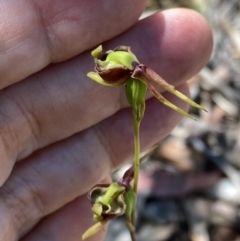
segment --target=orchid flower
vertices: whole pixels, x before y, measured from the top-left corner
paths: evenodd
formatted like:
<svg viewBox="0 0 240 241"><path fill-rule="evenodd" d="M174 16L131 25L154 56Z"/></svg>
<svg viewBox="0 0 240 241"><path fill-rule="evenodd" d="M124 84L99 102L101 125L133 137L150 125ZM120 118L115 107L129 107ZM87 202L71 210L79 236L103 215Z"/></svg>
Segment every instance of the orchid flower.
<svg viewBox="0 0 240 241"><path fill-rule="evenodd" d="M102 47L101 45L91 52L95 62L95 72L89 72L87 76L98 83L102 85L115 87L116 86L126 85L127 86L130 81L134 80L139 82L142 87L142 93L145 94L146 90L144 89L148 88L155 97L161 102L165 105L169 107L179 113L192 119L196 119L174 104L169 101L159 92L155 86L158 86L167 91L178 97L192 106L199 109L206 110L203 106L199 105L183 94L175 89L175 87L169 84L155 72L150 68L145 65L140 63L135 55L131 52L130 47L124 46L120 46L112 50L105 52L102 51Z"/></svg>

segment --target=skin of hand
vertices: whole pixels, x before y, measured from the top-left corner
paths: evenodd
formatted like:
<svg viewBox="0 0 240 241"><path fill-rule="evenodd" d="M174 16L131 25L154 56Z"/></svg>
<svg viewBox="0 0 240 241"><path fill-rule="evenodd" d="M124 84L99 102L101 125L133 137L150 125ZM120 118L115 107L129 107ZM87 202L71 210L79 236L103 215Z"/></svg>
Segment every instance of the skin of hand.
<svg viewBox="0 0 240 241"><path fill-rule="evenodd" d="M87 78L86 74L93 69L94 65L90 51L102 42L105 50L112 49L119 45L129 45L141 62L151 67L166 80L185 94L189 94L187 85L183 83L199 71L207 62L212 49L212 33L204 18L192 10L176 9L161 12L140 21L137 21L146 4L144 0L97 0L62 0L42 1L10 0L0 2L0 77L0 231L0 241L79 241L83 232L92 225L92 215L89 202L86 196L87 191L98 182L109 180L109 173L133 157L132 116L125 97L124 88L113 88L101 86ZM148 98L146 112L141 127L141 149L146 149L167 135L181 120L182 116L161 104L154 98ZM187 111L187 106L169 93L164 93L165 97ZM89 241L102 240L104 236L104 231L88 239Z"/></svg>

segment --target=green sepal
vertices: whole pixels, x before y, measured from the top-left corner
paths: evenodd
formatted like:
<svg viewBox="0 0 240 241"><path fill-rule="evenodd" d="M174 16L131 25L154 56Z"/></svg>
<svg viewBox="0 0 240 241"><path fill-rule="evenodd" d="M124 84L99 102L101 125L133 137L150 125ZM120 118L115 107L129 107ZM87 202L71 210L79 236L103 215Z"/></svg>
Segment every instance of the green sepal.
<svg viewBox="0 0 240 241"><path fill-rule="evenodd" d="M131 53L124 51L115 51L117 52L112 52L107 55L106 62L115 63L117 68L119 64L125 67L130 70L133 70L134 67L132 65L133 62L137 62L138 64L138 61L135 55ZM110 68L114 68L113 66Z"/></svg>
<svg viewBox="0 0 240 241"><path fill-rule="evenodd" d="M132 107L136 116L138 121L140 121L143 117L145 110L145 97L147 89L147 86L141 81L137 79L129 78L125 86L125 91L127 99L129 103Z"/></svg>
<svg viewBox="0 0 240 241"><path fill-rule="evenodd" d="M129 221L131 220L131 216L135 208L137 200L137 196L135 192L133 190L131 186L130 190L129 190L124 194L124 198L126 206L125 215L126 215L126 219Z"/></svg>

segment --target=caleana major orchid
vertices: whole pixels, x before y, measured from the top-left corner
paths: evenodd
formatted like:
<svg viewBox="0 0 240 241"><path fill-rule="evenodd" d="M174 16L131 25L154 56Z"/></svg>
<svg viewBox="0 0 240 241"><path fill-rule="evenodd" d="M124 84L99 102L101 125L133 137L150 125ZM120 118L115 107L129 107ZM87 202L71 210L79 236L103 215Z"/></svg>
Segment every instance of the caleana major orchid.
<svg viewBox="0 0 240 241"><path fill-rule="evenodd" d="M175 89L175 87L169 84L149 67L139 62L136 56L131 51L129 46L121 46L103 53L101 45L91 52L95 62L95 72L90 72L86 75L91 79L102 85L113 87L125 85L125 89L126 97L133 110L134 142L134 166L128 170L120 181L110 184L104 185L100 184L92 188L89 193L89 197L92 203L93 219L96 223L84 233L82 238L85 239L99 231L108 221L117 216L124 214L126 215L126 223L131 235L132 241L135 241L134 221L134 212L136 201L140 160L140 138L139 133L140 123L144 115L145 109L145 96L147 89L162 103L177 112L189 118L194 119L191 115L169 101L157 90L157 86L171 93L195 108L206 110L203 106L199 105L183 94ZM134 179L133 186L129 183Z"/></svg>

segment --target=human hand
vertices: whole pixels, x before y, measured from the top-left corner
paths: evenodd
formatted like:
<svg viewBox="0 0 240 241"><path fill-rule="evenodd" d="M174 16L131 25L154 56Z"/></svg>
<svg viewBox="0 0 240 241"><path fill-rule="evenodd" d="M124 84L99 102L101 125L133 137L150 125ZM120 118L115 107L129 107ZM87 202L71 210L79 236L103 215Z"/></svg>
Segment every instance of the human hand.
<svg viewBox="0 0 240 241"><path fill-rule="evenodd" d="M145 1L141 0L117 0L79 1L74 0L64 1L37 1L15 0L0 2L1 15L0 64L0 184L3 185L0 190L0 241L38 241L57 240L79 241L83 232L91 225L92 213L85 193L96 183L108 179L110 172L131 158L133 154L131 110L127 108L124 90L120 88L111 88L100 86L87 78L86 73L93 69L94 64L89 50L104 41L104 49L111 49L119 45L129 45L140 61L154 69L165 79L173 85L178 85L181 92L188 94L187 86L183 83L202 68L208 59L212 48L211 32L204 19L193 11L175 9L156 14L135 24L144 7ZM141 133L142 149L147 148L168 134L179 122L183 117L164 106L152 97L147 102L146 113L141 125ZM177 98L166 93L167 99L184 109L188 109L185 103L179 103ZM104 235L103 231L88 240L100 240Z"/></svg>

